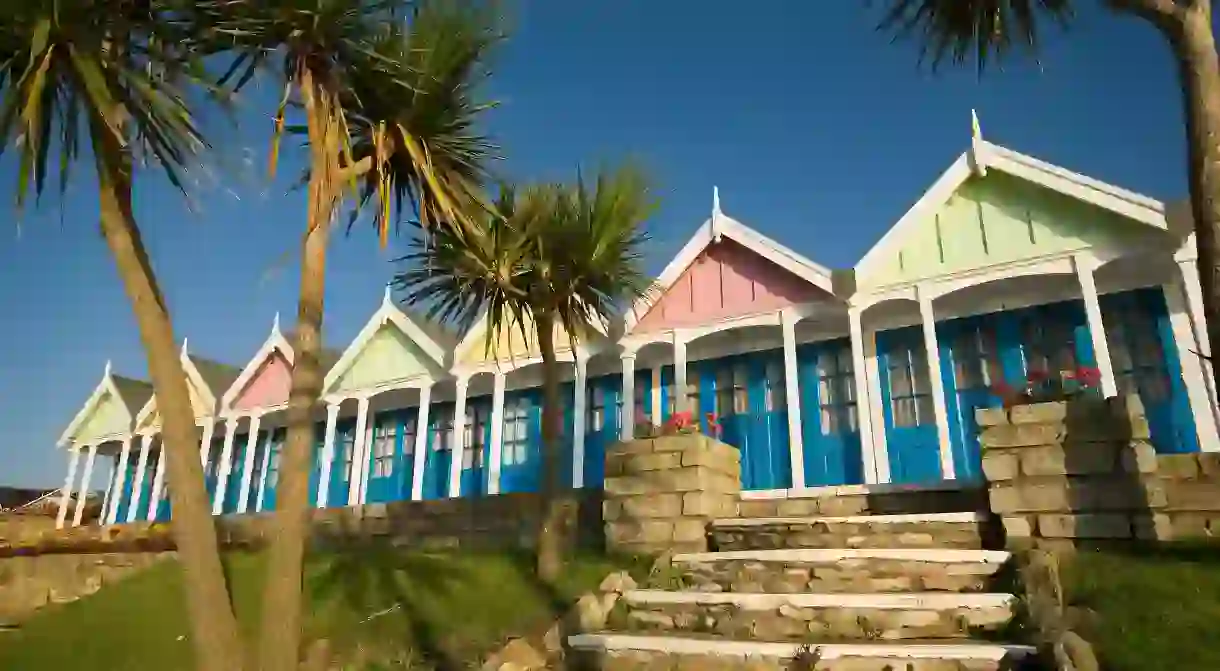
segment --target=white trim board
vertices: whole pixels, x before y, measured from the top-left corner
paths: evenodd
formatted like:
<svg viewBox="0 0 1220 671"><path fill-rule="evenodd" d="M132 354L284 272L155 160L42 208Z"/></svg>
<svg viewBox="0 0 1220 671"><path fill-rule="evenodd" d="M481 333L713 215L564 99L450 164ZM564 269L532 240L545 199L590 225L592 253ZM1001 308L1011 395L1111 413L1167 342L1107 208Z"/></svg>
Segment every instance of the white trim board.
<svg viewBox="0 0 1220 671"><path fill-rule="evenodd" d="M108 361L105 366L103 376L79 411L78 411L62 434L57 442L58 446L63 447L67 446L74 435L101 401L102 397L108 392L119 400L126 414L129 426L134 426L135 419L130 410L129 403L123 397L114 379L110 362ZM103 438L99 436L95 438Z"/></svg>
<svg viewBox="0 0 1220 671"><path fill-rule="evenodd" d="M952 592L875 593L789 593L713 592L651 590L628 590L621 595L626 602L633 605L732 605L746 611L771 611L786 605L798 608L852 608L886 610L922 610L977 609L1011 607L1017 599L1011 594L1000 593Z"/></svg>
<svg viewBox="0 0 1220 671"><path fill-rule="evenodd" d="M446 350L415 323L411 317L395 306L391 298L390 289L387 287L381 304L356 337L346 348L340 358L325 375L322 388L324 396L331 388L352 365L363 349L383 326L392 325L397 328L422 350L436 366L438 370L443 370L445 366Z"/></svg>
<svg viewBox="0 0 1220 671"><path fill-rule="evenodd" d="M722 237L730 239L829 294L834 295L831 270L812 261L723 213L720 209L718 191L714 198L713 212L662 271L655 282L653 295L639 298L624 317L625 321L624 335L630 335L640 319L672 288L674 284L701 253Z"/></svg>
<svg viewBox="0 0 1220 671"><path fill-rule="evenodd" d="M572 648L610 652L627 651L655 652L664 654L748 657L791 658L808 645L802 642L787 643L737 640L618 634L580 634L567 637ZM816 645L817 649L823 660L846 658L987 660L999 661L1009 657L1023 657L1035 653L1033 646L971 642L911 644L851 643Z"/></svg>
<svg viewBox="0 0 1220 671"><path fill-rule="evenodd" d="M1085 176L986 141L977 137L969 150L961 154L933 184L865 254L854 266L856 272L861 272L918 226L929 211L944 204L971 176L984 174L987 169L996 169L1023 180L1153 227L1168 232L1165 204L1159 201Z"/></svg>
<svg viewBox="0 0 1220 671"><path fill-rule="evenodd" d="M676 554L671 557L671 561L677 563L697 563L744 560L766 562L802 562L823 563L854 559L867 559L959 564L966 563L993 564L998 565L1007 562L1011 555L1006 551L975 550L946 548L833 548L821 549L743 550Z"/></svg>
<svg viewBox="0 0 1220 671"><path fill-rule="evenodd" d="M200 401L207 405L205 416L213 416L218 412L217 401L214 391L209 387L190 357L184 340L180 358L184 371L189 381L201 395ZM154 394L146 403L135 418L135 426L140 426L157 408L157 402ZM193 413L198 409L192 408Z"/></svg>
<svg viewBox="0 0 1220 671"><path fill-rule="evenodd" d="M262 364L277 350L285 357L290 365L294 362L294 352L291 345L280 331L278 313L273 322L272 330L268 337L242 370L240 374L228 390L222 395L220 415L228 416L232 414L232 405L236 398L244 389L255 375Z"/></svg>

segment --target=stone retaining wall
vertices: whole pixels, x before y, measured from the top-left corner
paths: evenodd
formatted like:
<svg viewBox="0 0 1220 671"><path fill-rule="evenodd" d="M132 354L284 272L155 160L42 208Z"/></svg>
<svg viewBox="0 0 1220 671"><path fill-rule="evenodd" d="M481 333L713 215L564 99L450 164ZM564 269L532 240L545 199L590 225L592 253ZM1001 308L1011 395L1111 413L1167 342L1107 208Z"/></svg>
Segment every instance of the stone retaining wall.
<svg viewBox="0 0 1220 671"><path fill-rule="evenodd" d="M532 493L516 493L491 496L396 502L313 510L313 544L343 543L353 539L381 539L402 547L491 549L532 546L542 511L542 497ZM140 552L162 552L176 549L170 524L141 522L110 526L85 525L56 530L52 519L49 528L10 538L0 536L0 559L55 554L95 554ZM597 490L572 490L561 497L567 513L565 523L575 544L585 547L599 547L605 542L601 534L601 492ZM245 549L261 547L272 530L273 513L216 517L218 539L225 549Z"/></svg>
<svg viewBox="0 0 1220 671"><path fill-rule="evenodd" d="M970 511L985 511L988 507L986 488L982 486L957 486L940 488L934 487L899 485L848 485L824 490L813 496L792 495L776 498L744 498L738 505L738 516L745 518L758 517L856 516L863 515L916 514Z"/></svg>
<svg viewBox="0 0 1220 671"><path fill-rule="evenodd" d="M1106 400L1088 399L1017 406L1010 409L986 409L976 411L983 454L983 470L988 481L991 510L1001 518L1009 544L1055 540L1158 538L1150 509L1165 505L1164 493L1157 475L1157 460L1139 398L1127 397Z"/></svg>
<svg viewBox="0 0 1220 671"><path fill-rule="evenodd" d="M1070 545L1078 541L1140 540L1147 541L1213 537L1220 534L1220 453L1158 455L1149 441L1149 429L1139 397L1131 396L1105 400L1093 399L1035 404L1005 409L976 410L991 510L1001 518L1010 545Z"/></svg>
<svg viewBox="0 0 1220 671"><path fill-rule="evenodd" d="M16 625L39 609L49 604L69 602L92 594L106 585L127 577L174 553L130 552L103 554L62 554L42 556L16 557L0 560L0 627Z"/></svg>
<svg viewBox="0 0 1220 671"><path fill-rule="evenodd" d="M615 551L642 554L670 551L689 552L705 551L708 547L706 527L710 519L735 516L741 487L739 454L737 449L701 434L686 434L616 443L607 450L603 511L607 547Z"/></svg>

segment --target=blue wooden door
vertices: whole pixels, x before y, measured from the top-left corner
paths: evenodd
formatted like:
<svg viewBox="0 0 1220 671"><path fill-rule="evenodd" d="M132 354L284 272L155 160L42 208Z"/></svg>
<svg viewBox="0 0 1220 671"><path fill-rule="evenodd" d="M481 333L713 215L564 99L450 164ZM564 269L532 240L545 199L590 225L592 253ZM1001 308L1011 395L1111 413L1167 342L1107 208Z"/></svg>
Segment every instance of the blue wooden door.
<svg viewBox="0 0 1220 671"><path fill-rule="evenodd" d="M351 484L350 480L355 440L355 419L339 420L336 425L333 454L329 477L330 481L327 498L327 505L336 507L348 505Z"/></svg>
<svg viewBox="0 0 1220 671"><path fill-rule="evenodd" d="M1162 291L1154 288L1103 296L1100 300L1110 354L1119 393L1138 394L1143 403L1154 447L1161 453L1195 452L1199 450L1196 427L1181 371L1180 361Z"/></svg>
<svg viewBox="0 0 1220 671"><path fill-rule="evenodd" d="M942 322L937 327L942 360L942 372L946 393L946 407L950 432L950 439L956 479L976 480L981 478L981 454L975 410L982 408L1000 407L1004 401L995 388L1002 383L1019 386L1025 375L1020 350L1018 324L1012 313L994 313Z"/></svg>
<svg viewBox="0 0 1220 671"><path fill-rule="evenodd" d="M281 427L266 433L263 442L263 448L266 453L266 473L262 477L261 497L262 501L262 511L271 511L275 509L277 499L276 494L280 477L283 450L288 429ZM250 509L255 510L253 503ZM257 482L254 487L258 487Z"/></svg>
<svg viewBox="0 0 1220 671"><path fill-rule="evenodd" d="M863 467L853 362L850 340L837 340L801 345L797 350L798 374L801 402L805 481L808 486L828 486L863 483Z"/></svg>
<svg viewBox="0 0 1220 671"><path fill-rule="evenodd" d="M460 496L484 496L487 492L487 471L486 466L490 450L492 401L491 397L485 396L468 400L466 411L465 434L462 470L460 484Z"/></svg>
<svg viewBox="0 0 1220 671"><path fill-rule="evenodd" d="M231 465L226 484L225 495L222 510L224 514L233 514L237 513L239 505L246 461L245 456L248 447L249 439L248 434L242 433L234 436L233 448L231 456Z"/></svg>
<svg viewBox="0 0 1220 671"><path fill-rule="evenodd" d="M170 520L171 516L171 505L169 489L168 462L165 467L166 471L163 475L163 479L160 499L153 519L158 522L165 522ZM166 457L164 445L158 455L158 460ZM155 470L153 472L155 477Z"/></svg>
<svg viewBox="0 0 1220 671"><path fill-rule="evenodd" d="M541 410L540 395L537 390L522 390L506 394L502 433L500 487L500 492L538 492L540 475L541 425Z"/></svg>
<svg viewBox="0 0 1220 671"><path fill-rule="evenodd" d="M700 381L712 381L714 393L708 395L713 404L710 410L720 423L723 442L738 448L742 465L742 488L749 490L783 489L791 486L791 460L787 443L786 408L782 370L782 360L778 362L770 354L754 353L700 363ZM705 395L701 393L700 407L706 405ZM701 418L706 425L706 415Z"/></svg>
<svg viewBox="0 0 1220 671"><path fill-rule="evenodd" d="M415 418L416 409L412 408L382 413L375 417L368 465L369 475L366 499L369 503L388 502L408 498L414 460L406 459L408 449L413 454Z"/></svg>
<svg viewBox="0 0 1220 671"><path fill-rule="evenodd" d="M317 423L314 427L311 456L311 468L309 484L309 507L316 507L321 477L321 471L325 434L325 423Z"/></svg>
<svg viewBox="0 0 1220 671"><path fill-rule="evenodd" d="M426 500L446 498L449 492L449 476L452 457L455 406L452 402L432 403L429 413L429 426L428 447L425 457L422 498Z"/></svg>
<svg viewBox="0 0 1220 671"><path fill-rule="evenodd" d="M621 430L619 405L621 398L621 375L605 375L587 381L585 455L583 470L585 487L600 488L604 482L605 453L608 447L618 441Z"/></svg>
<svg viewBox="0 0 1220 671"><path fill-rule="evenodd" d="M1015 311L1014 318L1017 322L1025 375L1040 373L1052 378L1063 379L1065 375L1071 375L1080 367L1095 367L1096 361L1083 301L1075 300L1036 306Z"/></svg>
<svg viewBox="0 0 1220 671"><path fill-rule="evenodd" d="M943 477L940 464L939 440L935 420L933 399L922 331L920 325L876 333L887 450L889 458L891 481L897 483L919 483L939 480Z"/></svg>

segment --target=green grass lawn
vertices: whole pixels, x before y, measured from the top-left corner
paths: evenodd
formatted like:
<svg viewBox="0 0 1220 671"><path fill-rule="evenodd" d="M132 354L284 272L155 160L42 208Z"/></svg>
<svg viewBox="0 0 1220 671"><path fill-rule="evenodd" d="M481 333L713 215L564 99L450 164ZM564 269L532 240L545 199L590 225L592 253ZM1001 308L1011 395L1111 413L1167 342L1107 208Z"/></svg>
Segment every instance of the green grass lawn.
<svg viewBox="0 0 1220 671"><path fill-rule="evenodd" d="M1220 669L1220 645L1216 645L1217 629L1220 624L1220 545L1176 544L1157 547L1084 552L1066 565L1065 586L1071 604L1089 609L1095 613L1084 633L1097 648L1105 668L1115 671L1172 671Z"/></svg>
<svg viewBox="0 0 1220 671"><path fill-rule="evenodd" d="M540 585L533 575L532 557L522 553L421 553L364 547L343 553L315 556L309 561L307 586L310 598L306 637L328 639L343 659L403 660L392 669L466 669L510 636L541 634L580 594L595 587L608 572L626 568L638 575L648 567L639 560L616 560L600 556L573 557L563 578L554 586ZM164 562L81 601L45 609L16 632L0 634L0 669L11 671L70 669L77 671L188 671L193 668L183 601L182 575L177 562ZM232 594L247 640L254 636L263 571L261 556L233 555L226 559Z"/></svg>

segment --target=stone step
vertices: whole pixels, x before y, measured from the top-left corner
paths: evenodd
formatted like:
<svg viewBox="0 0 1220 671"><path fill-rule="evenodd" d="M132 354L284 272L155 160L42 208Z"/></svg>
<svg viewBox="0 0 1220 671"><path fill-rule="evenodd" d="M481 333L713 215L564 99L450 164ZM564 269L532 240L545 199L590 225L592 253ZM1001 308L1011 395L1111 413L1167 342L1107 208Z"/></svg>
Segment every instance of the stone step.
<svg viewBox="0 0 1220 671"><path fill-rule="evenodd" d="M978 592L987 590L995 580L995 576L1010 558L1009 552L959 549L894 548L863 548L859 549L798 549L730 551L672 555L669 568L656 571L648 583L653 588L702 592L830 593L941 592Z"/></svg>
<svg viewBox="0 0 1220 671"><path fill-rule="evenodd" d="M711 524L710 533L715 547L720 550L781 549L788 548L931 548L940 547L976 549L983 547L984 526L988 518L987 514L974 512L953 512L947 513L840 516L807 516L716 519Z"/></svg>
<svg viewBox="0 0 1220 671"><path fill-rule="evenodd" d="M573 668L594 668L604 671L649 671L677 669L775 671L813 670L826 671L1010 671L1035 652L1028 646L975 642L837 643L813 644L740 641L702 637L646 636L606 633L572 635L568 641L574 657L584 663Z"/></svg>
<svg viewBox="0 0 1220 671"><path fill-rule="evenodd" d="M677 592L657 590L633 590L623 594L620 610L611 621L612 628L628 631L670 634L713 633L728 638L765 641L856 640L962 639L985 631L996 632L1012 619L1015 597L1009 594L989 593L964 594L947 592L888 594L805 593L799 594Z"/></svg>

